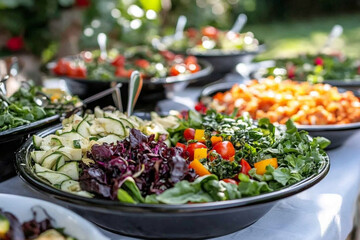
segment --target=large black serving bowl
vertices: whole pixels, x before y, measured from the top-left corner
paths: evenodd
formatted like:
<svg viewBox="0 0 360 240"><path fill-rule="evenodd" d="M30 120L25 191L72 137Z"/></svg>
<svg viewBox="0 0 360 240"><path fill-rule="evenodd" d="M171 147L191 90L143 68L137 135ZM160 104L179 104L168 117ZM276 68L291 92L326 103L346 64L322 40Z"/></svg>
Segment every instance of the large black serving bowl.
<svg viewBox="0 0 360 240"><path fill-rule="evenodd" d="M321 136L326 138L330 140L331 144L326 149L333 149L338 147L342 145L349 138L360 129L360 122L356 123L345 124L323 125L297 125L298 129L304 130L308 132L313 137ZM226 82L220 83L212 84L205 86L201 93L200 98L206 97L210 97L214 95L218 92L224 92L229 90L237 82ZM339 88L339 92L343 92L347 90ZM354 93L358 95L357 91Z"/></svg>
<svg viewBox="0 0 360 240"><path fill-rule="evenodd" d="M173 238L174 239L194 239L215 237L231 233L242 229L254 223L264 215L280 200L293 195L311 187L324 178L329 170L330 165L328 157L319 169L317 173L293 185L274 192L264 194L257 196L228 201L197 204L169 205L157 204L128 204L107 200L86 198L62 191L47 184L40 179L33 173L30 152L34 150L32 141L29 138L16 155L16 168L18 173L22 179L35 189L49 196L64 202L71 208L78 213L89 220L106 229L117 233L144 238L163 239ZM56 125L37 134L43 137L54 132L62 126Z"/></svg>
<svg viewBox="0 0 360 240"><path fill-rule="evenodd" d="M154 77L149 79L144 79L141 93L137 102L136 109L144 110L153 109L157 101L167 98L166 91L175 91L178 89L183 89L188 84L202 78L206 78L213 70L211 64L204 60L198 60L201 67L201 71L191 74L158 78ZM120 90L123 104L126 106L128 97L128 85L129 79L125 78L114 79L113 81L109 80L83 79L61 76L61 78L65 80L67 87L71 94L79 96L82 100L86 98L111 87L112 82L121 82L122 86ZM101 102L97 102L97 104L103 107L114 103L110 95L106 98L102 98ZM51 69L51 64L49 68Z"/></svg>
<svg viewBox="0 0 360 240"><path fill-rule="evenodd" d="M38 131L55 123L59 122L60 117L59 115L56 115L31 123L14 128L10 129L0 132L0 150L1 154L0 161L0 182L10 177L15 175L14 160L15 159L14 154L19 147L22 145L29 135Z"/></svg>

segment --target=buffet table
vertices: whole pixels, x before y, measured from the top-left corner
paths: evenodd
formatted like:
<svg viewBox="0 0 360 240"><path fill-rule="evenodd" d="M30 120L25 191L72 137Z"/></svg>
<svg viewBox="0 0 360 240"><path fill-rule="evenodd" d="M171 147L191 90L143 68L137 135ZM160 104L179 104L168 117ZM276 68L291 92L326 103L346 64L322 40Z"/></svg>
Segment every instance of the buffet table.
<svg viewBox="0 0 360 240"><path fill-rule="evenodd" d="M329 173L320 183L309 189L292 197L280 201L275 207L256 223L241 231L226 236L215 238L219 240L240 239L254 240L261 239L291 239L295 240L342 239L346 239L354 227L356 207L357 200L360 187L360 169L359 154L360 131L354 135L342 146L336 149L328 151L331 159L331 167ZM64 205L59 202L33 190L18 177L14 177L4 182L0 183L0 193L8 193L39 198ZM179 103L192 107L193 102L191 101L199 90L194 88L178 93L174 100ZM135 239L128 237L119 235L105 231L103 233L112 239ZM169 104L168 101L164 101L159 105L165 109Z"/></svg>

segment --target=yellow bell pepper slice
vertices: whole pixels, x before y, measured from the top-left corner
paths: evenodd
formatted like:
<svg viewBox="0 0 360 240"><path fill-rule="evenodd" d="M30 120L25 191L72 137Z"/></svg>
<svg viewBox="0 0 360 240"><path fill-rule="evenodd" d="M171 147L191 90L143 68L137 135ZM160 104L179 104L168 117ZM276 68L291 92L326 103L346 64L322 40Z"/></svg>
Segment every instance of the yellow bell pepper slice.
<svg viewBox="0 0 360 240"><path fill-rule="evenodd" d="M210 175L211 173L206 169L204 165L202 165L198 159L193 160L189 165L191 169L192 167L195 170L196 174L200 175L198 176Z"/></svg>
<svg viewBox="0 0 360 240"><path fill-rule="evenodd" d="M203 129L196 129L195 131L194 140L197 140L199 142L205 142L205 130Z"/></svg>
<svg viewBox="0 0 360 240"><path fill-rule="evenodd" d="M254 163L254 167L256 168L256 173L260 175L263 175L266 171L266 167L269 165L274 166L272 167L277 168L278 166L277 158L269 158L271 159L266 159L256 163Z"/></svg>

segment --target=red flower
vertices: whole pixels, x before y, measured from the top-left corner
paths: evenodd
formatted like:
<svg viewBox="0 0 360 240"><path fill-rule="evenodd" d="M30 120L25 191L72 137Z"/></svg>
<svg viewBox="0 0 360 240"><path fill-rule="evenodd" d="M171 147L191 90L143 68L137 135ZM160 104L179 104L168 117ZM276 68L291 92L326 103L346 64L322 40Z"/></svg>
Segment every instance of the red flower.
<svg viewBox="0 0 360 240"><path fill-rule="evenodd" d="M23 48L24 44L23 38L19 36L15 37L13 37L8 40L6 44L6 46L9 50L14 51L18 51Z"/></svg>
<svg viewBox="0 0 360 240"><path fill-rule="evenodd" d="M315 57L314 64L316 65L320 65L321 67L324 63L323 59L321 57L317 57L316 59Z"/></svg>
<svg viewBox="0 0 360 240"><path fill-rule="evenodd" d="M90 5L91 1L89 0L76 0L75 5L79 7L88 7Z"/></svg>

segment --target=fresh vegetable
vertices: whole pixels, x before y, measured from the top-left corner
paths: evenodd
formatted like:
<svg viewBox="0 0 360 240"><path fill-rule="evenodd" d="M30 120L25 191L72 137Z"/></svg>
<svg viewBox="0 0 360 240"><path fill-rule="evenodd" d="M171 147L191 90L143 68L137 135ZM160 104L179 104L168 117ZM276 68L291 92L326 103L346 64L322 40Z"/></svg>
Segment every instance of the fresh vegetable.
<svg viewBox="0 0 360 240"><path fill-rule="evenodd" d="M211 26L206 26L199 31L195 29L191 28L185 31L184 38L179 40L173 41L169 48L178 51L187 51L191 53L202 53L208 51L221 51L225 52L238 51L255 51L258 49L259 43L257 39L254 36L252 32L242 33L238 33L223 31Z"/></svg>
<svg viewBox="0 0 360 240"><path fill-rule="evenodd" d="M194 154L196 149L207 148L205 144L197 142L195 143L190 143L187 147L186 152L188 153L190 161L191 160L195 159L194 158Z"/></svg>
<svg viewBox="0 0 360 240"><path fill-rule="evenodd" d="M9 212L6 212L0 209L0 239L5 240L21 240L26 239L45 240L77 240L70 236L65 233L64 229L60 228L55 228L53 225L53 221L43 208L42 210L47 217L41 221L37 221L36 218L37 212L34 207L34 209L32 209L33 217L31 220L20 223L16 216ZM40 209L37 206L36 209Z"/></svg>
<svg viewBox="0 0 360 240"><path fill-rule="evenodd" d="M205 142L205 130L203 129L196 129L195 132L194 137L193 139L199 142Z"/></svg>
<svg viewBox="0 0 360 240"><path fill-rule="evenodd" d="M169 148L164 141L163 136L160 136L159 141L155 141L155 135L147 136L135 129L131 129L129 137L114 144L93 145L89 154L89 158L95 161L88 165L83 164L80 179L80 185L82 189L103 198L118 199L121 201L131 201L140 202L145 201L140 197L128 199L138 188L143 198L150 194L159 194L172 187L178 182L185 180L193 181L195 178L195 173L189 169L189 162L182 157L182 150L178 148ZM133 190L122 187L125 179L131 179L135 184ZM118 189L122 189L119 194ZM126 198L122 198L125 194ZM127 195L123 191L127 192Z"/></svg>
<svg viewBox="0 0 360 240"><path fill-rule="evenodd" d="M202 159L207 158L207 148L197 148L199 149L195 149L194 152L194 160L198 160Z"/></svg>
<svg viewBox="0 0 360 240"><path fill-rule="evenodd" d="M256 174L262 175L266 173L266 167L270 165L275 169L278 168L278 163L276 158L269 158L271 159L267 159L254 163L254 167L256 168Z"/></svg>
<svg viewBox="0 0 360 240"><path fill-rule="evenodd" d="M246 160L242 159L240 161L241 169L241 173L247 175L249 174L247 173L251 170L251 166L250 165Z"/></svg>
<svg viewBox="0 0 360 240"><path fill-rule="evenodd" d="M249 113L253 119L269 118L271 122L284 124L290 119L299 124L306 125L348 124L360 121L360 100L351 91L341 92L338 89L327 84L310 84L306 82L301 83L288 80L280 81L268 78L260 81L254 80L245 84L235 84L229 91L217 93L211 100L207 99L202 99L203 103L208 102L207 107L222 113L239 117L245 113Z"/></svg>
<svg viewBox="0 0 360 240"><path fill-rule="evenodd" d="M203 166L199 160L200 159L195 159L189 164L190 168L194 169L197 175L201 176L210 175L211 173Z"/></svg>
<svg viewBox="0 0 360 240"><path fill-rule="evenodd" d="M231 159L235 154L235 149L232 143L228 141L222 141L224 142L219 142L213 146L213 150L217 152L223 159L230 160L230 161L233 159Z"/></svg>
<svg viewBox="0 0 360 240"><path fill-rule="evenodd" d="M268 68L265 75L270 76L279 77L285 79L293 79L299 81L307 81L311 83L319 83L325 80L360 80L360 73L358 70L360 66L359 60L348 58L340 54L330 55L324 54L316 55L304 54L294 58L277 59L274 67Z"/></svg>
<svg viewBox="0 0 360 240"><path fill-rule="evenodd" d="M186 130L185 128L184 134L184 138L187 140L185 141L193 140L195 136L195 129L191 128L187 128Z"/></svg>
<svg viewBox="0 0 360 240"><path fill-rule="evenodd" d="M108 54L111 61L105 61L101 59L99 51L87 52L80 54L79 57L74 60L66 59L60 59L53 70L54 74L61 76L67 76L75 78L84 78L106 80L112 80L118 78L129 78L134 70L138 70L145 79L156 77L160 77L175 76L185 74L190 74L202 70L195 57L191 57L191 58L178 55L172 55L172 53L167 51L158 51L146 46L138 46L136 47L122 49L119 51L115 49L110 50ZM90 58L85 56L91 56Z"/></svg>
<svg viewBox="0 0 360 240"><path fill-rule="evenodd" d="M72 97L58 89L45 89L35 85L31 82L28 83L23 83L18 91L8 98L4 96L0 100L0 132L6 130L24 125L55 115L55 114L64 112L76 106L81 102L77 97ZM37 101L37 96L46 97L50 102L46 107L40 106Z"/></svg>

